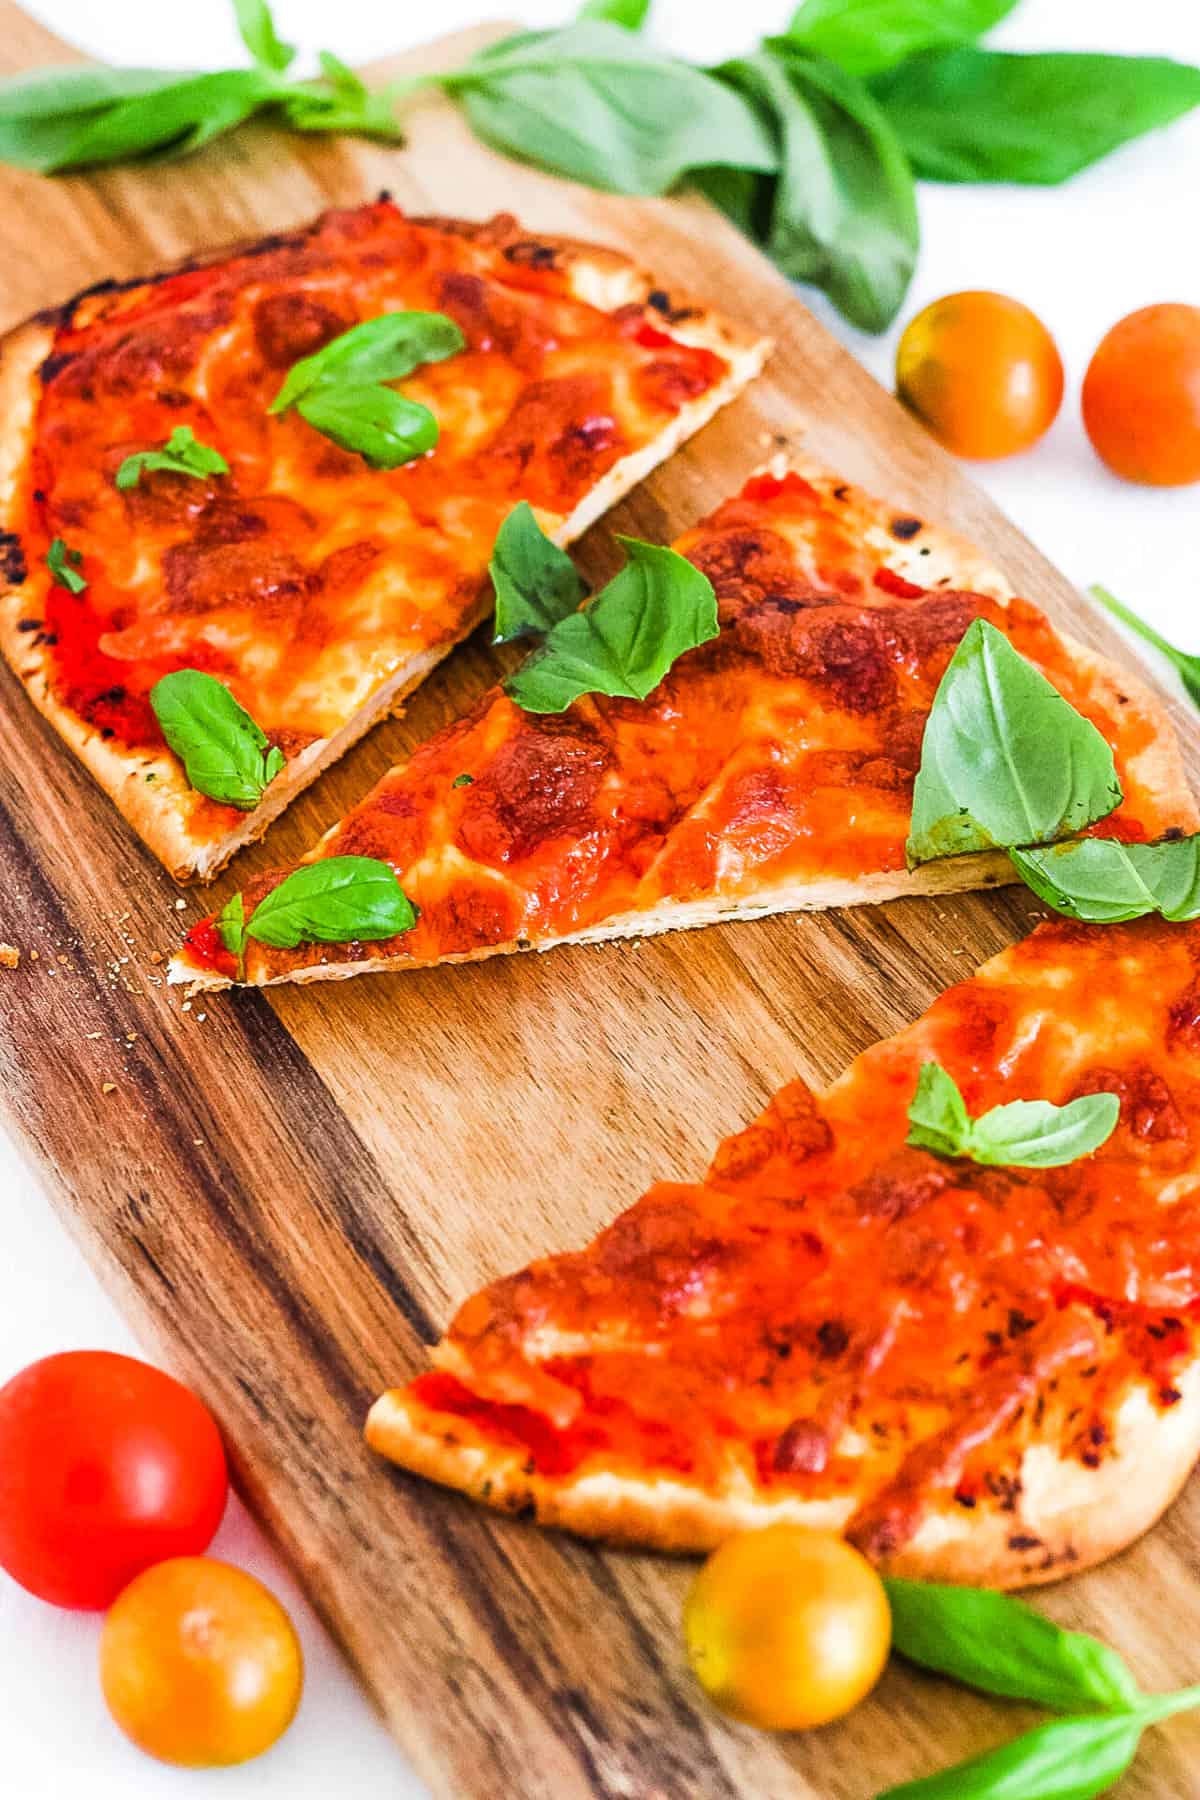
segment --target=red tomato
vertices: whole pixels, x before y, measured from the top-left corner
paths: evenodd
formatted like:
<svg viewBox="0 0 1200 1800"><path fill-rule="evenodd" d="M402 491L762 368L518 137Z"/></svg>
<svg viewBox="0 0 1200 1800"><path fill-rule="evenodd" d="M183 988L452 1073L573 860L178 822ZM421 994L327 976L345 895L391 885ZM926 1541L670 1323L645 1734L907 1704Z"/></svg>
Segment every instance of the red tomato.
<svg viewBox="0 0 1200 1800"><path fill-rule="evenodd" d="M299 1703L303 1682L303 1654L288 1615L271 1593L251 1575L215 1559L186 1557L168 1561L144 1572L120 1595L104 1624L100 1650L101 1686L113 1719L140 1749L161 1760L186 1767L213 1767L241 1763L262 1753L288 1728Z"/></svg>
<svg viewBox="0 0 1200 1800"><path fill-rule="evenodd" d="M172 1377L140 1361L110 1352L79 1351L55 1355L30 1365L0 1389L0 1566L39 1598L67 1608L106 1608L131 1579L156 1561L206 1549L223 1515L228 1485L224 1452L215 1423L200 1401Z"/></svg>

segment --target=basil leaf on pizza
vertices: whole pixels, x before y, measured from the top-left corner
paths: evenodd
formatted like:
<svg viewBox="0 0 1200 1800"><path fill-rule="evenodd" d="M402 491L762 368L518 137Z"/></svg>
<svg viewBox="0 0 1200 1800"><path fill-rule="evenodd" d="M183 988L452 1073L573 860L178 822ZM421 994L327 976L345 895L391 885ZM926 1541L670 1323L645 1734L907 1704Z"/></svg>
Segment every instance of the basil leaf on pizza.
<svg viewBox="0 0 1200 1800"><path fill-rule="evenodd" d="M155 471L173 472L196 478L228 473L229 465L221 454L196 438L190 426L183 425L176 428L170 435L163 449L133 453L124 459L116 472L115 485L121 492L137 487L143 473Z"/></svg>
<svg viewBox="0 0 1200 1800"><path fill-rule="evenodd" d="M1065 1166L1095 1151L1110 1137L1119 1119L1120 1101L1115 1093L1092 1093L1060 1106L1044 1100L1019 1100L997 1106L972 1121L954 1079L936 1062L923 1064L908 1115L910 1128L905 1142L941 1156L965 1158L986 1166L1044 1168Z"/></svg>
<svg viewBox="0 0 1200 1800"><path fill-rule="evenodd" d="M878 1795L875 1800L1088 1800L1107 1792L1134 1760L1146 1721L1138 1712L1117 1712L1057 1720L1037 1728L992 1751L927 1777L893 1787Z"/></svg>
<svg viewBox="0 0 1200 1800"><path fill-rule="evenodd" d="M496 596L494 644L506 643L528 635L545 635L562 619L577 610L583 598L583 585L571 559L543 533L528 502L522 500L505 518L496 537L489 568Z"/></svg>
<svg viewBox="0 0 1200 1800"><path fill-rule="evenodd" d="M885 1578L893 1625L893 1648L910 1661L991 1694L1029 1702L1060 1712L1097 1708L1119 1709L1136 1705L1141 1694L1132 1674L1118 1653L1094 1637L1063 1629L1027 1605L994 1590Z"/></svg>
<svg viewBox="0 0 1200 1800"><path fill-rule="evenodd" d="M223 804L248 812L258 805L268 784L284 769L286 759L278 746L270 746L266 735L225 684L205 672L185 668L162 677L151 689L149 699L169 748L182 760L188 781L195 790Z"/></svg>
<svg viewBox="0 0 1200 1800"><path fill-rule="evenodd" d="M716 595L709 579L679 552L630 538L619 538L629 556L625 567L582 609L555 623L544 642L503 685L512 699L527 712L560 713L583 695L594 693L645 700L680 655L719 635Z"/></svg>
<svg viewBox="0 0 1200 1800"><path fill-rule="evenodd" d="M77 595L86 590L88 583L78 572L78 567L82 562L82 553L69 547L61 537L55 537L50 543L45 560L54 583Z"/></svg>
<svg viewBox="0 0 1200 1800"><path fill-rule="evenodd" d="M1010 857L1025 883L1055 911L1092 923L1112 923L1156 913L1175 923L1200 918L1200 835L1155 844L1131 843L1089 838L1061 846L1011 850Z"/></svg>
<svg viewBox="0 0 1200 1800"><path fill-rule="evenodd" d="M347 330L318 351L294 364L268 410L280 414L313 388L330 384L356 387L404 379L423 364L441 361L465 349L466 341L460 327L445 314L423 311L394 311L377 316Z"/></svg>
<svg viewBox="0 0 1200 1800"><path fill-rule="evenodd" d="M924 732L907 851L909 868L933 859L996 848L1045 844L1073 834L1110 813L1123 799L1110 748L1095 726L1076 712L1051 683L988 622L977 618L968 628L936 692Z"/></svg>
<svg viewBox="0 0 1200 1800"><path fill-rule="evenodd" d="M302 865L261 901L245 925L245 935L276 948L293 948L304 942L380 941L407 932L416 922L417 914L390 865L379 860L357 856L337 856Z"/></svg>
<svg viewBox="0 0 1200 1800"><path fill-rule="evenodd" d="M246 934L246 920L244 903L241 893L237 892L230 899L217 917L216 924L218 933L225 948L241 962L244 955Z"/></svg>
<svg viewBox="0 0 1200 1800"><path fill-rule="evenodd" d="M438 420L426 406L388 388L377 384L345 386L322 383L304 393L296 403L296 411L312 426L344 450L360 455L371 467L384 470L399 467L432 449L439 439Z"/></svg>

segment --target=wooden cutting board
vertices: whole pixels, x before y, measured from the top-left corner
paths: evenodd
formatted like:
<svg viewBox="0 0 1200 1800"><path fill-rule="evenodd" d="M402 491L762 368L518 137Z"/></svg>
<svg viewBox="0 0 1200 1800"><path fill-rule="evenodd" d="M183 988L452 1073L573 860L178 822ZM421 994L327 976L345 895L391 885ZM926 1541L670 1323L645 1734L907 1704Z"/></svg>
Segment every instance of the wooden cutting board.
<svg viewBox="0 0 1200 1800"><path fill-rule="evenodd" d="M0 977L2 1105L65 1219L136 1324L218 1413L242 1492L287 1552L407 1754L438 1797L518 1800L857 1800L1011 1735L1027 1717L897 1666L844 1725L788 1740L727 1726L705 1704L681 1662L678 1621L689 1565L599 1551L485 1513L372 1458L359 1433L374 1394L425 1366L425 1348L470 1289L535 1254L580 1243L656 1177L697 1178L714 1146L797 1072L819 1084L1028 926L1029 902L1013 892L746 923L625 945L183 1005L163 986L161 957L214 896L180 895L4 674L0 678L0 935L23 948L21 970ZM353 203L386 186L411 208L476 215L511 208L531 227L613 242L779 341L765 377L584 541L587 573L611 569L610 528L667 540L740 483L773 442L800 441L851 477L973 535L1027 593L1088 642L1114 644L1077 595L811 316L749 244L699 201L631 202L600 196L499 159L474 142L450 106L431 98L414 106L409 146L389 149L248 130L182 164L49 181L0 170L0 328L100 277L131 275L224 240L291 226L330 203ZM1118 1644L1151 1688L1200 1675L1200 1487L1194 1485L1161 1526L1128 1555L1043 1597L1049 1610ZM258 866L290 861L384 771L495 678L493 655L477 637L296 805L215 891L218 902ZM1121 1793L1166 1799L1196 1792L1200 1719L1154 1734ZM0 0L0 66L23 67L71 54L7 2ZM479 30L374 74L453 63L494 32ZM1200 736L1179 716L1196 769Z"/></svg>

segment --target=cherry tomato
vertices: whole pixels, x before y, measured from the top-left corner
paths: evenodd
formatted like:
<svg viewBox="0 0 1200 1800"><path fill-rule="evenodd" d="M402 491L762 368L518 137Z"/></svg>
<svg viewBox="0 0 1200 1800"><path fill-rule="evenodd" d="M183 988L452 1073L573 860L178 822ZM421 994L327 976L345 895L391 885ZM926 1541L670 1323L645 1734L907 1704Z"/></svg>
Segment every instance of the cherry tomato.
<svg viewBox="0 0 1200 1800"><path fill-rule="evenodd" d="M139 1748L160 1760L188 1768L238 1764L261 1754L283 1734L296 1713L303 1685L303 1658L289 1615L269 1591L250 1574L215 1559L188 1557L161 1563L143 1573L119 1596L104 1624L100 1649L101 1682L105 1700L116 1723Z"/></svg>
<svg viewBox="0 0 1200 1800"><path fill-rule="evenodd" d="M1159 486L1186 485L1200 480L1200 306L1162 303L1133 312L1118 322L1101 341L1086 372L1082 394L1084 426L1099 457L1118 475L1130 481Z"/></svg>
<svg viewBox="0 0 1200 1800"><path fill-rule="evenodd" d="M1001 458L1030 447L1050 428L1061 406L1064 383L1063 365L1053 338L1034 312L1016 300L988 291L964 291L933 302L908 324L897 347L897 394L944 446L964 457L985 460Z"/></svg>
<svg viewBox="0 0 1200 1800"><path fill-rule="evenodd" d="M891 1642L891 1615L880 1576L861 1554L835 1535L781 1523L727 1540L706 1562L692 1588L684 1609L684 1635L690 1666L715 1704L736 1718L769 1730L798 1730L825 1724L851 1710L875 1685L886 1663Z"/></svg>
<svg viewBox="0 0 1200 1800"><path fill-rule="evenodd" d="M211 1416L197 1398L167 1374L140 1361L114 1353L81 1351L55 1355L30 1365L0 1389L0 1566L39 1598L67 1608L104 1609L133 1577L156 1560L205 1549L219 1525L227 1498L227 1472L221 1440Z"/></svg>

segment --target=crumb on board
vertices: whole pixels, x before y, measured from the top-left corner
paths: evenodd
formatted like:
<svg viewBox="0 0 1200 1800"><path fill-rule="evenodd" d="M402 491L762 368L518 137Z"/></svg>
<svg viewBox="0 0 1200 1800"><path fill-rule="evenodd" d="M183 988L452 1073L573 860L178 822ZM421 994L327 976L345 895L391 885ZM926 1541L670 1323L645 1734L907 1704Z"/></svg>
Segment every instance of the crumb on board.
<svg viewBox="0 0 1200 1800"><path fill-rule="evenodd" d="M5 942L0 942L0 968L14 969L18 968L20 961L20 952L18 948Z"/></svg>
<svg viewBox="0 0 1200 1800"><path fill-rule="evenodd" d="M101 1092L106 1095L116 1091L116 1083L111 1081L102 1083Z"/></svg>

